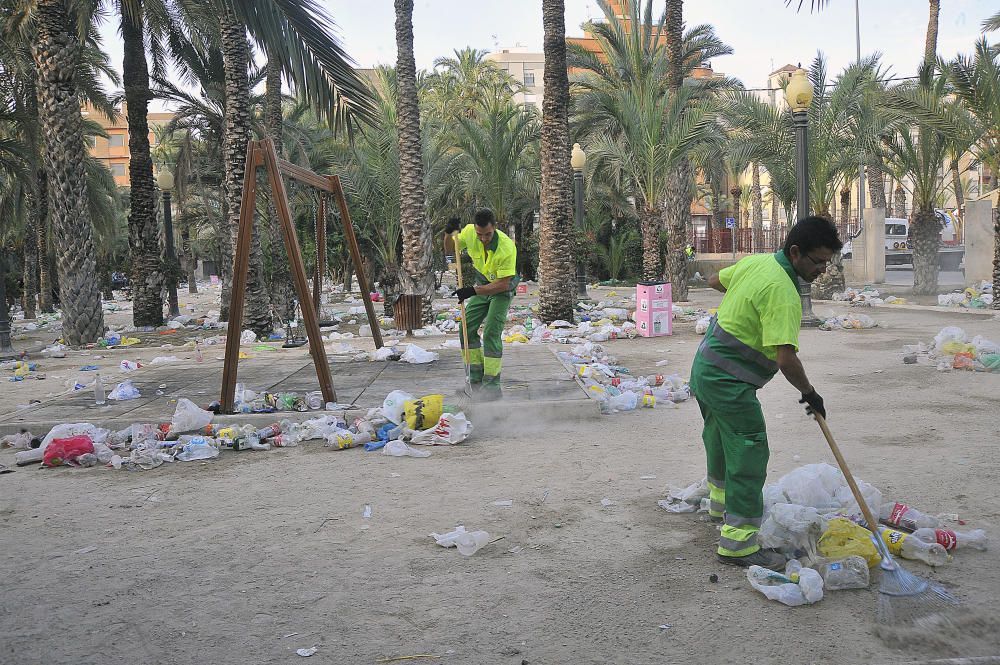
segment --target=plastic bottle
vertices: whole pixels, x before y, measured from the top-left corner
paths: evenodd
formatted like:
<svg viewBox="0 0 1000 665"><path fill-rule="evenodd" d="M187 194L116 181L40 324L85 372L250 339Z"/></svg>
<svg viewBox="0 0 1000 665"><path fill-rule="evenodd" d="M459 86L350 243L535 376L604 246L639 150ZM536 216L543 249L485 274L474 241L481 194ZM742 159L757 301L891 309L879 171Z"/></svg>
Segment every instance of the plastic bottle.
<svg viewBox="0 0 1000 665"><path fill-rule="evenodd" d="M198 363L202 363L204 359L202 352L198 343L195 341L195 358Z"/></svg>
<svg viewBox="0 0 1000 665"><path fill-rule="evenodd" d="M981 529L965 532L960 532L944 529L919 528L911 536L926 543L937 543L943 546L948 552L958 548L969 548L982 551L986 550L988 541L985 531Z"/></svg>
<svg viewBox="0 0 1000 665"><path fill-rule="evenodd" d="M326 446L342 450L360 446L373 440L371 433L364 432L360 433L355 433L348 430L341 430L327 437L326 442Z"/></svg>
<svg viewBox="0 0 1000 665"><path fill-rule="evenodd" d="M880 509L879 518L881 522L889 526L899 527L911 531L923 528L937 528L942 525L937 518L923 513L902 503L894 502L883 503Z"/></svg>
<svg viewBox="0 0 1000 665"><path fill-rule="evenodd" d="M283 430L282 423L289 423L291 422L286 420L281 423L274 423L256 431L257 438L261 440L271 438L282 433Z"/></svg>
<svg viewBox="0 0 1000 665"><path fill-rule="evenodd" d="M94 385L95 405L106 405L106 394L101 376L98 372L96 376Z"/></svg>
<svg viewBox="0 0 1000 665"><path fill-rule="evenodd" d="M870 572L866 560L862 557L855 554L844 559L828 562L819 567L819 571L824 580L824 587L829 590L836 590L862 588L868 588L870 580Z"/></svg>
<svg viewBox="0 0 1000 665"><path fill-rule="evenodd" d="M931 566L940 566L951 562L951 557L943 546L937 542L928 543L905 533L880 526L879 531L884 542L892 555L912 560L919 560Z"/></svg>

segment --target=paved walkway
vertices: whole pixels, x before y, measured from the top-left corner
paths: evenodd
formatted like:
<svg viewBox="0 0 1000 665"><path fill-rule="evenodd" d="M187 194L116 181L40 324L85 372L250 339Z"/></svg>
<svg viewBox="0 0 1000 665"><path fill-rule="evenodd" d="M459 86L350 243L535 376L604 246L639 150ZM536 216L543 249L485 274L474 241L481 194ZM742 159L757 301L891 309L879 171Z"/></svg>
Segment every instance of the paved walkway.
<svg viewBox="0 0 1000 665"><path fill-rule="evenodd" d="M460 352L456 349L439 350L440 360L421 365L398 362L331 362L331 370L338 403L351 405L351 412L363 413L372 407L381 406L384 396L398 388L418 396L438 393L464 408L475 421L477 412L533 413L575 418L598 414L598 406L585 394L569 369L563 366L555 352L569 347L525 345L505 348L503 379L504 401L488 405L466 405L464 396L455 394L463 388L465 379ZM121 429L133 423L156 423L169 421L179 397L185 397L202 406L218 399L221 386L221 363L201 364L187 362L145 367L129 375L143 397L96 407L90 389L57 397L27 408L0 415L0 435L26 428L37 434L43 433L56 424L70 422L90 422L112 429ZM238 380L256 391L305 393L319 388L314 369L308 353L291 356L267 357L262 355L241 362ZM279 414L244 414L217 417L217 422L270 423L277 417L302 420L315 416L316 412L283 412ZM114 386L114 378L108 380L108 390Z"/></svg>

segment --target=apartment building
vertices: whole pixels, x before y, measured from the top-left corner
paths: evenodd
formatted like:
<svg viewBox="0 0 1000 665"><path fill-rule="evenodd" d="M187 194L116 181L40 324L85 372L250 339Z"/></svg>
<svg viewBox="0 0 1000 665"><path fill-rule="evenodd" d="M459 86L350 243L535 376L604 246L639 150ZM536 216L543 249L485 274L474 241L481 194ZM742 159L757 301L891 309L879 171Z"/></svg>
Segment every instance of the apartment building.
<svg viewBox="0 0 1000 665"><path fill-rule="evenodd" d="M488 54L485 59L495 62L497 66L506 71L516 80L523 85L523 90L515 95L516 102L541 111L542 106L543 90L544 57L542 53L534 53L516 49L501 49L500 51Z"/></svg>
<svg viewBox="0 0 1000 665"><path fill-rule="evenodd" d="M129 187L129 142L126 104L122 102L117 119L111 121L102 113L89 106L85 106L82 110L84 117L101 125L108 137L94 137L89 140L90 154L105 163L111 172L117 185ZM168 112L150 112L147 117L150 129L149 138L151 147L155 147L156 139L152 128L168 123L174 116ZM158 169L154 164L154 176Z"/></svg>

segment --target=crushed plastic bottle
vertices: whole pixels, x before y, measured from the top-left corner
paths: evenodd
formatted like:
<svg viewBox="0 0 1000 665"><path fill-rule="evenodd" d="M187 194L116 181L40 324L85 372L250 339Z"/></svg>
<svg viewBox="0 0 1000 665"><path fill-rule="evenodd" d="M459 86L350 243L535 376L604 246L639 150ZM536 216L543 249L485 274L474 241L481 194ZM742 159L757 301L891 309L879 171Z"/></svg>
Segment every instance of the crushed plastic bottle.
<svg viewBox="0 0 1000 665"><path fill-rule="evenodd" d="M802 567L798 561L793 559L786 564L786 570L784 575L759 566L751 566L747 572L747 578L751 585L771 600L775 600L789 606L796 606L815 603L822 599L824 584L823 579L815 569Z"/></svg>
<svg viewBox="0 0 1000 665"><path fill-rule="evenodd" d="M943 546L936 542L928 543L905 533L884 527L880 527L879 530L882 538L891 554L910 560L919 560L931 566L940 566L951 562L951 557Z"/></svg>
<svg viewBox="0 0 1000 665"><path fill-rule="evenodd" d="M988 539L984 530L978 529L967 532L958 532L946 529L919 528L910 536L926 543L937 543L943 546L948 552L960 548L969 548L983 551L987 550Z"/></svg>
<svg viewBox="0 0 1000 665"><path fill-rule="evenodd" d="M95 404L99 406L106 404L106 395L102 379L100 373L97 373L95 379L94 388Z"/></svg>
<svg viewBox="0 0 1000 665"><path fill-rule="evenodd" d="M895 502L889 502L881 505L879 515L879 520L888 526L899 527L909 531L913 531L923 528L937 528L941 526L940 520L901 503Z"/></svg>
<svg viewBox="0 0 1000 665"><path fill-rule="evenodd" d="M828 590L835 590L867 588L870 582L870 573L867 561L861 556L853 555L840 560L827 562L819 567L819 571L824 581L824 588Z"/></svg>

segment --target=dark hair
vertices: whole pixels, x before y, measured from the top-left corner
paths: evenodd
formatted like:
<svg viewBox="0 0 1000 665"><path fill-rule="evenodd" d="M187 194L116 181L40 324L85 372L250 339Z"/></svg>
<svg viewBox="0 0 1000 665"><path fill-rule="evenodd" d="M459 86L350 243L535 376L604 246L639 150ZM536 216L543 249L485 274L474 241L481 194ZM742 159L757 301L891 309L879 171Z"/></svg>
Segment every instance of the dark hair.
<svg viewBox="0 0 1000 665"><path fill-rule="evenodd" d="M811 216L801 220L794 225L787 235L783 249L786 256L790 258L790 249L793 245L799 248L800 253L806 253L822 247L828 248L834 252L840 251L843 245L837 234L837 230L834 224L825 218L815 216Z"/></svg>
<svg viewBox="0 0 1000 665"><path fill-rule="evenodd" d="M493 211L488 208L482 208L477 210L474 217L475 225L479 227L485 227L491 225L495 225L495 217Z"/></svg>

